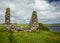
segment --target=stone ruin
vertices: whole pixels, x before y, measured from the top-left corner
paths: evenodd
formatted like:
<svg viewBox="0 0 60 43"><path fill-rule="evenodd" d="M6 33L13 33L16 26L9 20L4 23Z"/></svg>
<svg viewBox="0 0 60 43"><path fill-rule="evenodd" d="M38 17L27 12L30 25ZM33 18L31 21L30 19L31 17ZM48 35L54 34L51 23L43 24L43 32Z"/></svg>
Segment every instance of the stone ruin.
<svg viewBox="0 0 60 43"><path fill-rule="evenodd" d="M6 11L5 15L6 13L5 18L5 23L6 25L10 25L10 8L8 8L7 7Z"/></svg>
<svg viewBox="0 0 60 43"><path fill-rule="evenodd" d="M30 24L23 30L23 28L22 28L16 24L17 25L14 24L13 26L10 22L10 8L7 8L6 11L5 15L6 13L5 18L5 27L9 30L11 30L16 31L21 30L26 31L24 30L28 31L37 30L38 26L39 26L38 22L37 13L36 11L33 11L32 16L30 22ZM14 27L14 25L15 25L15 26ZM28 27L28 28L27 29L27 27Z"/></svg>
<svg viewBox="0 0 60 43"><path fill-rule="evenodd" d="M5 19L5 28L6 26L7 30L11 30L16 31L20 29L20 26L15 25L17 26L15 26L10 23L10 8L6 8Z"/></svg>
<svg viewBox="0 0 60 43"><path fill-rule="evenodd" d="M8 29L10 29L11 25L10 24L10 8L6 8L5 17L5 27Z"/></svg>
<svg viewBox="0 0 60 43"><path fill-rule="evenodd" d="M29 28L32 30L37 30L37 29L39 26L38 22L37 13L36 11L33 11L32 16L30 21Z"/></svg>

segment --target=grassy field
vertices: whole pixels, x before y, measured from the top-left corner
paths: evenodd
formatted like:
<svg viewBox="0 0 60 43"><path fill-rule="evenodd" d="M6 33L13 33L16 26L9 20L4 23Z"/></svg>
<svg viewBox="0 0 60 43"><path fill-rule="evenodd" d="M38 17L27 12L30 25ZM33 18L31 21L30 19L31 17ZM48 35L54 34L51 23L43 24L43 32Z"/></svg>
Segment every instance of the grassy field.
<svg viewBox="0 0 60 43"><path fill-rule="evenodd" d="M3 25L0 25L0 31L1 29L0 34L0 43L60 43L60 33L54 32L44 31L42 30L38 32L24 32L22 31L18 32L14 32L11 34L10 32L4 31L3 30L5 29ZM27 25L23 25L21 26L25 26Z"/></svg>

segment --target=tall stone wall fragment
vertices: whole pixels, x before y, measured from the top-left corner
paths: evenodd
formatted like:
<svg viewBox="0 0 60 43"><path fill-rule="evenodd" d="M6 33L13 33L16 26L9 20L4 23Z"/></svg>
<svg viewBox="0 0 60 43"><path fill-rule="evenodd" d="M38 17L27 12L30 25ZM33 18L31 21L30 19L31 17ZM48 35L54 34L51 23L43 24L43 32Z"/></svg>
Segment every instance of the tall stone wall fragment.
<svg viewBox="0 0 60 43"><path fill-rule="evenodd" d="M5 18L5 22L8 26L10 23L10 8L8 8L6 9Z"/></svg>
<svg viewBox="0 0 60 43"><path fill-rule="evenodd" d="M33 11L32 16L30 21L29 28L32 30L37 30L38 26L39 26L38 22L37 13L36 11Z"/></svg>

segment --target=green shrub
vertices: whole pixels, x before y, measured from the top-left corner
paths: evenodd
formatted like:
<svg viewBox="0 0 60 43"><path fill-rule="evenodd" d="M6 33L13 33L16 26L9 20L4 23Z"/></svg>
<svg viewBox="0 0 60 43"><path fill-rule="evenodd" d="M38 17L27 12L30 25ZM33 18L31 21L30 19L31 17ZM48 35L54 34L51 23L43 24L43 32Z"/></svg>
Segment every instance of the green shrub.
<svg viewBox="0 0 60 43"><path fill-rule="evenodd" d="M49 30L47 26L41 23L39 23L39 25L38 29L41 30Z"/></svg>

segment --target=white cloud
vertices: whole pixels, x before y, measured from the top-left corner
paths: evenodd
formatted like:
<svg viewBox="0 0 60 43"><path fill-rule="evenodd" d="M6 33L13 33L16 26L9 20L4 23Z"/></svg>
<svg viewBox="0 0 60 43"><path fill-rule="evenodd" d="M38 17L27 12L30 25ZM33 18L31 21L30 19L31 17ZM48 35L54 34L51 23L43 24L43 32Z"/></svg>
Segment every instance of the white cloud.
<svg viewBox="0 0 60 43"><path fill-rule="evenodd" d="M52 21L56 20L57 21L55 22L60 22L60 21L56 19L59 19L60 17L60 12L58 11L60 11L59 7L60 7L59 5L60 1L59 3L57 2L48 3L46 0L35 0L35 4L36 8L35 6L36 10L38 10L38 16L39 22L48 23L54 23ZM58 4L57 5L57 3L58 3ZM49 20L51 21L48 21Z"/></svg>
<svg viewBox="0 0 60 43"><path fill-rule="evenodd" d="M0 0L0 4L1 2L0 7L0 23L4 23L1 21L4 21L5 11L6 8L9 7L10 7L11 11L11 22L13 23L17 22L15 23L29 23L32 13L33 10L36 9L38 13L38 16L39 22L45 23L53 23L55 21L58 22L60 22L59 20L60 16L60 4L59 6L60 2L55 2L49 3L45 0L4 0L6 1ZM53 21L53 22L52 22L52 21Z"/></svg>
<svg viewBox="0 0 60 43"><path fill-rule="evenodd" d="M7 5L11 10L15 10L16 5L13 3L8 3Z"/></svg>
<svg viewBox="0 0 60 43"><path fill-rule="evenodd" d="M36 6L35 7L40 10L45 10L49 9L49 4L47 4L47 2L43 0L35 0L35 4Z"/></svg>

